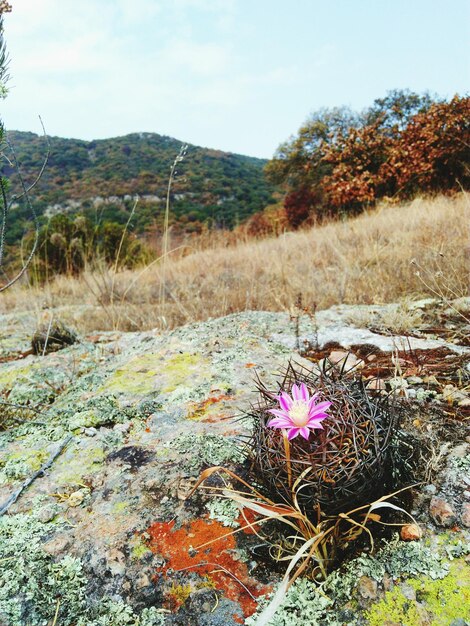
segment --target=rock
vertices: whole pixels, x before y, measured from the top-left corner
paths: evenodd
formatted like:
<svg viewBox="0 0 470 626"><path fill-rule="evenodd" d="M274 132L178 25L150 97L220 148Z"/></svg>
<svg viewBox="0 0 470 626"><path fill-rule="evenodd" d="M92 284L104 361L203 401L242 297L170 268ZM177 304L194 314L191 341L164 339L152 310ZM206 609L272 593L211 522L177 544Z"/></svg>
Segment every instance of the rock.
<svg viewBox="0 0 470 626"><path fill-rule="evenodd" d="M357 589L360 595L365 599L374 599L377 597L378 583L373 579L367 576L362 576L359 580Z"/></svg>
<svg viewBox="0 0 470 626"><path fill-rule="evenodd" d="M407 377L407 382L412 385L419 385L423 383L423 379L421 377L417 376L409 376L411 377Z"/></svg>
<svg viewBox="0 0 470 626"><path fill-rule="evenodd" d="M404 541L414 541L419 540L422 536L422 531L418 525L414 524L408 524L401 527L400 534L400 538Z"/></svg>
<svg viewBox="0 0 470 626"><path fill-rule="evenodd" d="M70 507L76 507L80 505L83 501L85 497L86 493L82 490L78 490L70 494L68 498L67 502Z"/></svg>
<svg viewBox="0 0 470 626"><path fill-rule="evenodd" d="M409 584L407 583L403 583L400 585L400 589L404 597L408 600L415 601L416 599L416 593L415 589Z"/></svg>
<svg viewBox="0 0 470 626"><path fill-rule="evenodd" d="M379 378L373 378L367 383L366 388L370 390L377 391L385 391L386 389L386 384L384 380Z"/></svg>
<svg viewBox="0 0 470 626"><path fill-rule="evenodd" d="M113 430L117 432L119 432L123 434L127 434L130 430L132 426L132 422L127 422L125 423L118 423L114 425Z"/></svg>
<svg viewBox="0 0 470 626"><path fill-rule="evenodd" d="M64 534L57 534L53 538L42 545L43 550L48 554L54 557L63 554L70 545L70 539Z"/></svg>
<svg viewBox="0 0 470 626"><path fill-rule="evenodd" d="M429 511L433 520L438 526L449 527L453 526L456 522L456 515L449 503L441 497L433 496L430 504Z"/></svg>
<svg viewBox="0 0 470 626"><path fill-rule="evenodd" d="M469 453L470 449L470 447L467 443L463 443L453 448L449 454L449 458L462 458L466 457Z"/></svg>
<svg viewBox="0 0 470 626"><path fill-rule="evenodd" d="M358 359L353 353L341 350L335 350L329 353L328 359L331 364L335 366L336 369L341 370L345 372L350 372L359 368L364 367L364 362L362 359Z"/></svg>
<svg viewBox="0 0 470 626"><path fill-rule="evenodd" d="M121 333L109 345L110 335L100 345L84 342L40 358L30 356L16 363L2 362L2 385L18 400L43 403L46 428L22 428L2 435L0 499L1 503L50 455L72 430L74 438L47 470L25 490L11 515L0 517L0 543L4 524L11 524L12 545L25 546L25 527L53 559L46 559L37 575L32 562L27 562L24 569L33 579L30 589L40 588L42 577L56 575L56 564L68 555L74 560L63 569L73 575L77 566L80 589L86 589L83 622L94 623L90 610L103 604L103 624L110 616L104 596L124 605L123 615L130 623L165 622L168 626L237 625L251 614L259 597L271 593L283 575L279 565L270 568L265 549L254 534L243 530L231 535L221 521L210 517L206 505L209 493L201 487L191 498L187 498L202 471L217 464L247 477L239 447L249 433L250 424L232 417L249 410L255 398L255 371L270 390L277 391L280 375L291 358L306 368L315 367L290 349L298 343L294 328L286 314L257 311L231 315L225 318L192 324L169 331ZM328 339L353 347L356 368L369 351L355 349L364 338L387 351L409 347L406 341L348 327L340 309L318 314L320 346ZM353 610L346 606L329 606L329 599L321 597L333 618L348 623L365 620L363 610L383 595L382 589L392 591L407 578L394 585L392 574L384 573L382 584L363 574L378 570L363 568L352 574L347 594L359 586ZM432 477L456 512L465 513L458 498L468 486L460 487L463 464L447 463L458 478ZM17 603L26 619L32 606L38 606L38 621L47 622L54 610L54 598L41 610L42 598L26 598L21 588L11 602ZM59 621L75 623L78 617L68 609L69 579L57 577L57 597L62 597ZM430 484L411 505L422 515L422 508L438 490ZM45 495L56 493L70 494L68 503L46 508ZM411 339L410 350L441 347L446 343ZM306 315L300 321L300 338L313 337L314 327ZM436 439L446 434L431 409L429 419ZM170 603L171 589L177 595L189 594L177 613ZM347 351L331 346L328 351L337 364L349 357ZM308 608L312 595L309 581L298 579L308 592L302 594ZM207 487L221 488L225 484L214 474L207 482ZM397 544L396 549L404 553L421 542ZM370 389L383 390L385 382L368 380ZM148 607L158 612L141 619L140 612ZM439 449L440 439L436 450L445 466L445 450ZM244 592L243 585L254 595L256 602ZM53 509L61 512L51 524ZM37 520L40 502L45 508ZM45 380L55 386L53 395ZM436 539L430 527L430 541ZM373 362L369 371L376 376Z"/></svg>
<svg viewBox="0 0 470 626"><path fill-rule="evenodd" d="M453 384L445 385L442 391L442 397L447 403L451 405L455 403L461 406L467 406L466 402L469 401L468 395L464 393L457 388ZM461 404L462 401L465 404Z"/></svg>
<svg viewBox="0 0 470 626"><path fill-rule="evenodd" d="M57 512L54 506L47 506L42 508L39 512L37 516L40 521L44 523L46 523L52 520L56 516Z"/></svg>
<svg viewBox="0 0 470 626"><path fill-rule="evenodd" d="M465 527L470 528L470 504L469 502L465 502L462 507L461 515L461 519L462 523Z"/></svg>

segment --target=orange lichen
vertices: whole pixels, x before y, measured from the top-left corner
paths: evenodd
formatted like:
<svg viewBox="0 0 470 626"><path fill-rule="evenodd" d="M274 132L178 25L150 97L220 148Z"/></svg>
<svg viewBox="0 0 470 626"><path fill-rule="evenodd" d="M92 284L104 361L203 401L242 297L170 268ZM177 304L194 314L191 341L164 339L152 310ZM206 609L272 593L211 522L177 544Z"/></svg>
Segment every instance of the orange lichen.
<svg viewBox="0 0 470 626"><path fill-rule="evenodd" d="M148 528L148 547L165 559L165 566L159 569L159 573L166 575L168 570L195 572L200 576L209 578L216 588L222 591L226 597L239 603L245 616L251 615L256 608L256 602L250 595L257 597L272 590L270 586L262 585L249 575L246 564L238 559L236 537L225 527L217 521L205 518L195 520L177 529L174 522L157 522Z"/></svg>
<svg viewBox="0 0 470 626"><path fill-rule="evenodd" d="M218 411L216 415L210 411L210 407L221 402L229 401L233 399L233 396L222 394L217 396L211 396L205 400L200 402L190 402L188 408L188 418L204 422L213 422L223 417Z"/></svg>

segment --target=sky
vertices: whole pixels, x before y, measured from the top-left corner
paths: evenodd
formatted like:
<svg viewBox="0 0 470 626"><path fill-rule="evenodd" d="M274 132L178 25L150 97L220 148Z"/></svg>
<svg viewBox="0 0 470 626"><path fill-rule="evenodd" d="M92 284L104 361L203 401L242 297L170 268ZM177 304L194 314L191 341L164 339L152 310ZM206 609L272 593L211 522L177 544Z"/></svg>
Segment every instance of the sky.
<svg viewBox="0 0 470 626"><path fill-rule="evenodd" d="M279 144L288 139L313 112L325 107L347 105L360 111L391 89L410 89L417 92L429 91L445 98L469 93L469 48L470 0L10 0L14 11L4 17L5 36L10 57L10 91L6 100L0 101L0 114L7 129L41 132L39 114L49 135L91 140L123 135L133 132L154 132L201 146L270 159Z"/></svg>

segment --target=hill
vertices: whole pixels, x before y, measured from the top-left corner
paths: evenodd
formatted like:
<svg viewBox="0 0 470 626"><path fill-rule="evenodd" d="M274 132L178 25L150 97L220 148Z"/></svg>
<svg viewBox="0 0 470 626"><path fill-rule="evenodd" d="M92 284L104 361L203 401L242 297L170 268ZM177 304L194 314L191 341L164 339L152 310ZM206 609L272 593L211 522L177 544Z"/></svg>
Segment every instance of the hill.
<svg viewBox="0 0 470 626"><path fill-rule="evenodd" d="M99 215L101 219L125 223L136 194L141 197L135 223L138 232L142 232L152 224L158 224L164 210L170 168L182 144L177 139L152 133L136 133L110 139L89 141L53 137L49 138L51 151L46 169L34 191L34 203L40 215L50 215L61 211L82 212ZM274 187L265 180L263 170L266 160L189 145L186 157L179 167L179 172L173 184L172 218L188 231L197 230L202 223L229 228L273 202ZM8 136L13 146L24 177L27 182L33 181L41 167L46 151L45 138L29 132L9 131ZM18 186L18 178L12 166L5 161L0 172L11 180L13 192ZM23 231L22 220L26 218L18 207L16 223L10 233L10 240Z"/></svg>

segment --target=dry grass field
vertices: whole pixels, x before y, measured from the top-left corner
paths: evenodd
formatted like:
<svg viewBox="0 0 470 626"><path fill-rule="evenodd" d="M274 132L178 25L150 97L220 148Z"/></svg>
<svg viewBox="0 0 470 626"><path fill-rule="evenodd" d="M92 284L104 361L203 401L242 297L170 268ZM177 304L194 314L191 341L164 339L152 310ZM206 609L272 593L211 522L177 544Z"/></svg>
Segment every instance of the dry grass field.
<svg viewBox="0 0 470 626"><path fill-rule="evenodd" d="M430 296L450 299L468 294L469 278L469 245L470 201L465 194L453 198L417 199L406 205L383 205L348 221L335 221L307 230L286 233L278 237L253 240L216 237L212 245L179 248L169 254L164 268L160 260L144 268L117 272L100 265L78 277L59 276L42 287L15 286L0 297L0 313L15 310L36 310L39 318L45 308L71 307L61 313L62 319L73 323L81 331L120 329L129 330L169 327L245 310L291 310L301 293L303 306L320 309L341 303L383 303Z"/></svg>

